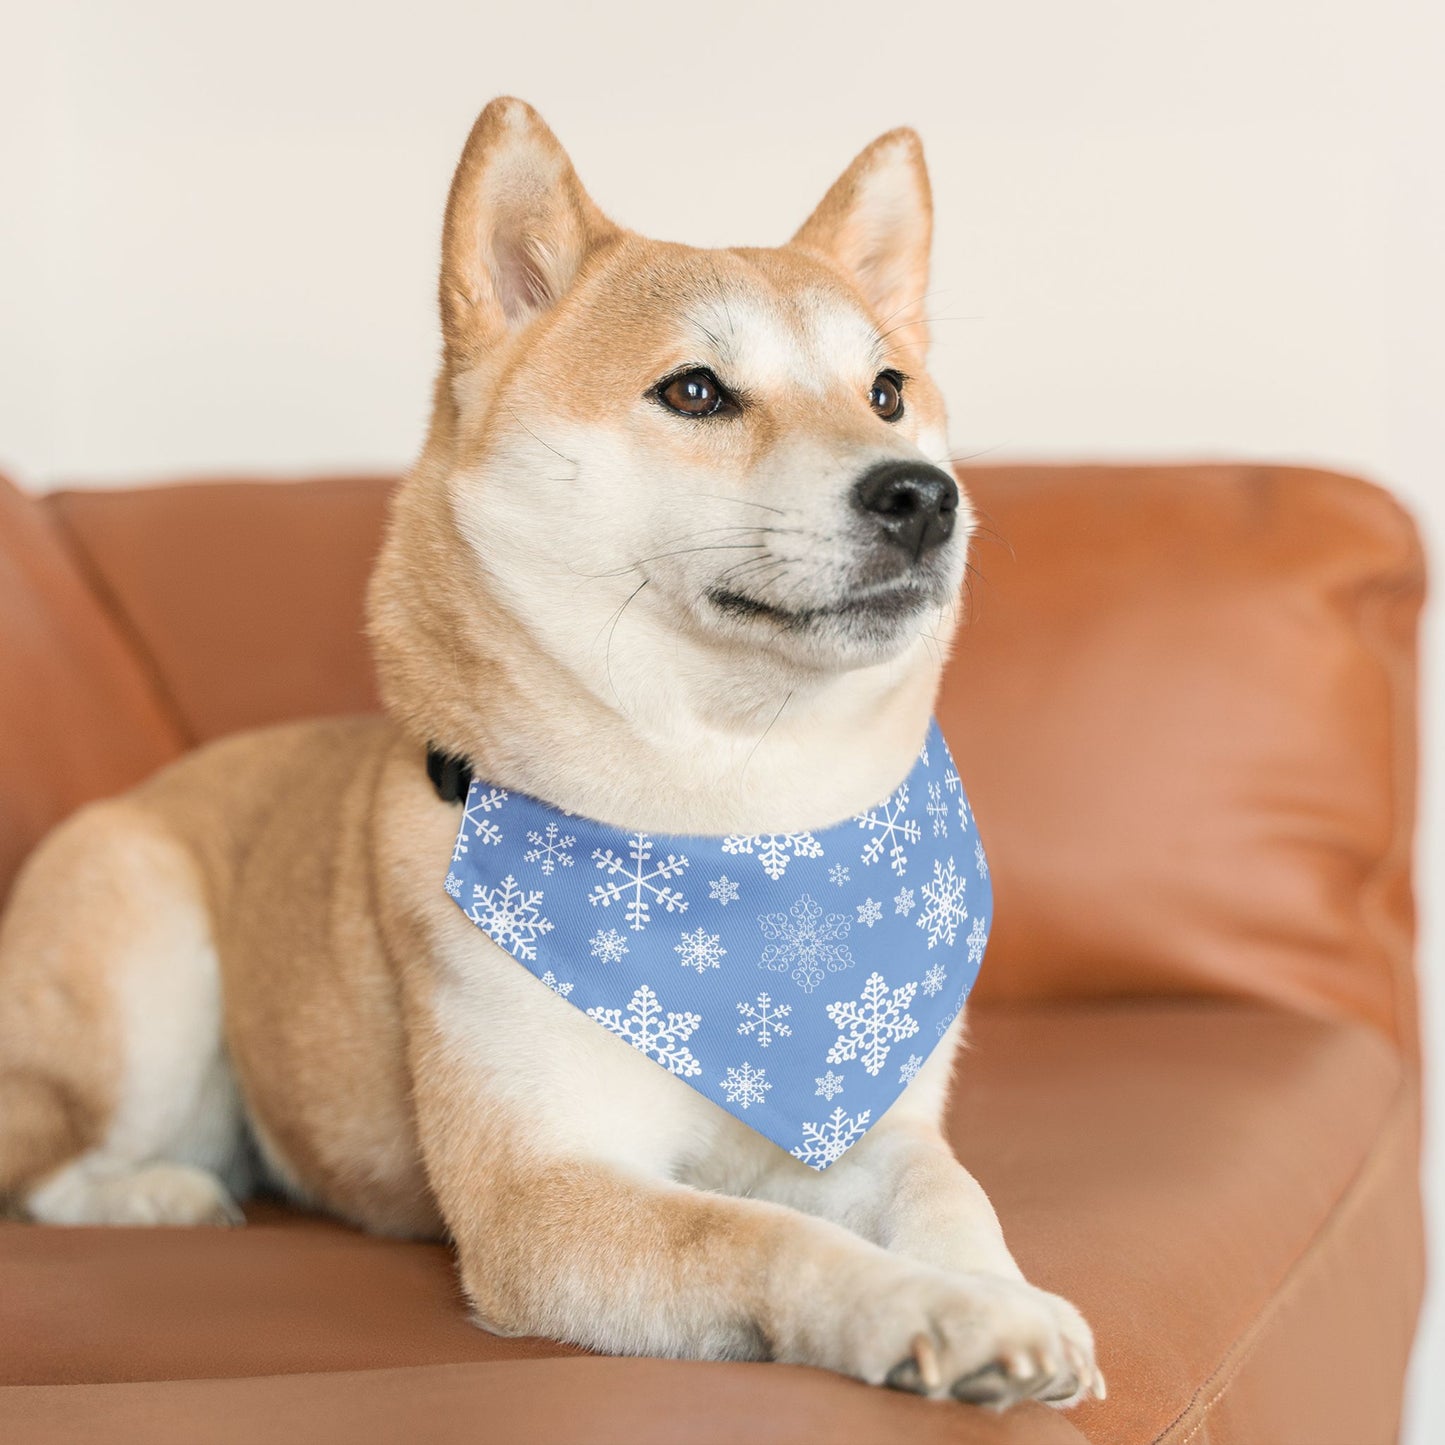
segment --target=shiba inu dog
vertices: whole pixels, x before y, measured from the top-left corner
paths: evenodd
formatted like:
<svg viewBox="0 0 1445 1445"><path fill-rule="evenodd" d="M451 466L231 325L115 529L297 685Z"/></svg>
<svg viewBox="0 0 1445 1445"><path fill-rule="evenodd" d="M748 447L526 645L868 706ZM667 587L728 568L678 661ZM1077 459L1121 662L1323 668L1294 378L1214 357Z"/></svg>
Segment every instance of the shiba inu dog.
<svg viewBox="0 0 1445 1445"><path fill-rule="evenodd" d="M788 244L776 249L699 250L645 239L610 222L586 195L556 138L525 103L503 98L483 110L460 158L446 210L439 290L444 352L425 449L395 498L368 605L386 717L280 727L208 745L122 798L89 806L46 839L22 872L0 934L0 1193L31 1220L54 1223L240 1224L237 1203L260 1181L382 1234L451 1237L477 1324L501 1334L544 1333L604 1351L801 1362L922 1393L1000 1405L1031 1397L1065 1405L1104 1389L1088 1327L1073 1305L1024 1281L984 1192L949 1152L939 1129L960 1024L954 1023L883 1118L827 1170L810 1169L540 985L441 891L459 813L428 781L428 748L515 792L625 828L708 835L787 832L831 825L896 788L924 739L965 561L971 513L943 459L945 408L924 364L931 194L917 137L887 133L859 155Z"/></svg>

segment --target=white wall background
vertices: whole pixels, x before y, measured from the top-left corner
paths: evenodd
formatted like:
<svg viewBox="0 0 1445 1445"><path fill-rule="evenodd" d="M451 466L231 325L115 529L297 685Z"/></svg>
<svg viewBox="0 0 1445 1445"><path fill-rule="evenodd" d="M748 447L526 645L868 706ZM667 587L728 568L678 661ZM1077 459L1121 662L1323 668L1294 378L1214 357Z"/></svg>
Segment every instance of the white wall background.
<svg viewBox="0 0 1445 1445"><path fill-rule="evenodd" d="M441 203L454 159L477 107L495 92L521 93L549 117L603 207L635 228L704 244L784 238L861 143L901 121L919 127L930 153L938 206L936 368L954 405L954 449L1006 457L1243 456L1316 460L1389 481L1417 511L1438 558L1445 535L1445 178L1445 9L1435 0L1041 0L818 4L508 3L253 0L239 8L172 0L0 0L0 463L32 484L105 483L199 471L401 466L419 441L436 345L432 295ZM1434 1055L1445 1060L1445 990L1437 913L1445 800L1438 767L1429 780L1429 825L1420 876ZM1410 1441L1445 1440L1445 1302L1437 1294L1417 1360ZM1443 741L1445 633L1431 630L1429 734ZM1437 1237L1445 1239L1445 1143L1437 1128L1431 1166ZM1437 1068L1434 1118L1445 1113Z"/></svg>

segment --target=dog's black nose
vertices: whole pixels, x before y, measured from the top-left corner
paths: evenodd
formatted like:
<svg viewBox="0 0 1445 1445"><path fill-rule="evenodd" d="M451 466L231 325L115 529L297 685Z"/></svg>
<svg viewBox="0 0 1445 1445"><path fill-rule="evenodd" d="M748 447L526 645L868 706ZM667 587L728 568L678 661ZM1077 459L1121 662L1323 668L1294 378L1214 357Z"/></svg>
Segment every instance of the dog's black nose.
<svg viewBox="0 0 1445 1445"><path fill-rule="evenodd" d="M923 463L895 459L869 467L854 486L854 502L858 509L876 520L886 538L918 560L924 552L945 542L953 532L959 500L958 487L953 477L942 469Z"/></svg>

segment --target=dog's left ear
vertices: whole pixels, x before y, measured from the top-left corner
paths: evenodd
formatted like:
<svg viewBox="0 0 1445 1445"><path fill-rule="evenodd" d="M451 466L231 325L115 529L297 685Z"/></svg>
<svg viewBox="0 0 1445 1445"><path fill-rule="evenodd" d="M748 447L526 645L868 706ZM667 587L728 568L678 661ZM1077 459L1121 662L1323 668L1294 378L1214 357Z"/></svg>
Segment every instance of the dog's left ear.
<svg viewBox="0 0 1445 1445"><path fill-rule="evenodd" d="M922 351L928 339L923 321L923 302L927 288L932 225L931 192L920 139L912 129L900 128L882 135L861 152L832 187L789 244L828 256L850 273L879 322L890 328L908 326L907 342Z"/></svg>

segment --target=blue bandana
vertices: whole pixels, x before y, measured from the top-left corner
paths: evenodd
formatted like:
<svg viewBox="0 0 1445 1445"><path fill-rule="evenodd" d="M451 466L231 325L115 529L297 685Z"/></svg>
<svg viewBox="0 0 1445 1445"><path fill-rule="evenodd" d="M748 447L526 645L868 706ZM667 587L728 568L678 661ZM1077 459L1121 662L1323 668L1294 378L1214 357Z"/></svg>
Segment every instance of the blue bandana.
<svg viewBox="0 0 1445 1445"><path fill-rule="evenodd" d="M992 914L988 866L958 773L935 721L910 774L885 800L843 822L817 831L718 837L627 832L478 780L471 782L445 888L467 917L548 987L607 1030L814 1169L830 1166L876 1122L912 1080L964 1005L983 960Z"/></svg>

